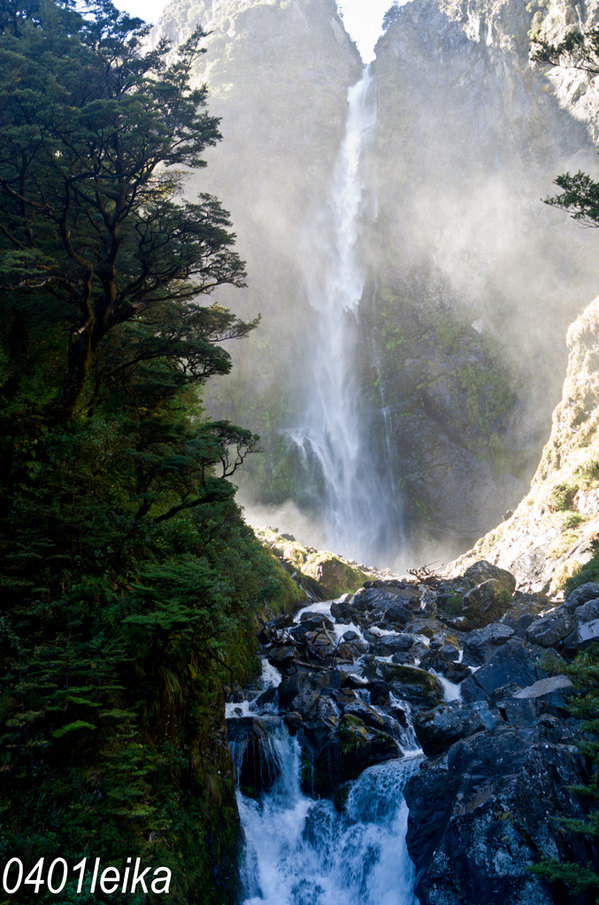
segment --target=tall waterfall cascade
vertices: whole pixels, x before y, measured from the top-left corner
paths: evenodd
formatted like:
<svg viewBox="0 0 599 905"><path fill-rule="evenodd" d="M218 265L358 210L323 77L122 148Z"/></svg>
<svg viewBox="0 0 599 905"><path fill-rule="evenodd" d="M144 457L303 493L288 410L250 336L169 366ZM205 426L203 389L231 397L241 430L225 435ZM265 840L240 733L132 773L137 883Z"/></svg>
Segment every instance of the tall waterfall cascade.
<svg viewBox="0 0 599 905"><path fill-rule="evenodd" d="M376 124L376 87L371 69L367 64L359 82L349 89L345 134L339 151L328 199L310 227L303 254L307 298L315 314L311 339L310 362L306 368L308 400L302 415L289 433L300 450L309 478L321 491L326 542L331 549L358 560L369 561L382 552L397 553L403 544L400 501L391 494L384 474L377 472L370 428L361 408L358 373L358 324L359 306L365 287L366 269L360 255L360 227L373 212L363 168L364 155Z"/></svg>

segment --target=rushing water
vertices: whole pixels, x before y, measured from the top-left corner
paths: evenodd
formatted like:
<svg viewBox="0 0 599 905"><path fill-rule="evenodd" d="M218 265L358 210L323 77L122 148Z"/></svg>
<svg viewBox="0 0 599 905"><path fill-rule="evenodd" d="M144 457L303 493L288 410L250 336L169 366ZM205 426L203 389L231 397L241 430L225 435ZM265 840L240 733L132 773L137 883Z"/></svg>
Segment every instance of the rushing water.
<svg viewBox="0 0 599 905"><path fill-rule="evenodd" d="M331 801L309 799L299 790L299 744L286 733L285 727L278 727L272 743L280 757L280 773L274 786L260 802L238 795L239 809L246 840L242 875L242 905L412 905L415 901L413 894L413 866L406 849L407 808L403 799L403 787L418 762L411 759L392 760L368 769L352 784L343 813L339 815Z"/></svg>
<svg viewBox="0 0 599 905"><path fill-rule="evenodd" d="M308 400L300 420L289 433L301 452L305 468L313 484L320 487L324 508L326 543L337 552L364 561L372 561L375 555L396 553L402 542L398 504L383 475L377 473L370 426L365 421L360 404L358 374L358 309L365 285L365 269L359 254L359 233L368 200L363 170L364 154L376 123L376 95L373 77L367 65L360 81L349 90L346 126L328 198L319 217L311 224L309 240L303 254L306 265L306 290L309 302L315 313L311 334L310 362L306 366Z"/></svg>
<svg viewBox="0 0 599 905"><path fill-rule="evenodd" d="M352 783L342 811L338 811L330 800L308 798L300 789L300 747L297 739L291 737L281 719L275 715L277 706L260 704L267 689L275 690L282 676L264 660L261 688L250 702L226 706L230 729L246 716L260 716L260 724L265 733L259 770L263 779L269 775L268 790L255 799L245 796L238 788L237 799L245 840L240 874L242 891L239 905L415 905L413 866L407 851L406 838L408 810L402 795L406 781L418 767L421 753L409 719L389 729L398 743L398 751L409 755L368 768ZM238 737L231 745L237 777L242 771L243 741ZM396 702L408 714L407 705ZM388 723L393 718L382 713Z"/></svg>

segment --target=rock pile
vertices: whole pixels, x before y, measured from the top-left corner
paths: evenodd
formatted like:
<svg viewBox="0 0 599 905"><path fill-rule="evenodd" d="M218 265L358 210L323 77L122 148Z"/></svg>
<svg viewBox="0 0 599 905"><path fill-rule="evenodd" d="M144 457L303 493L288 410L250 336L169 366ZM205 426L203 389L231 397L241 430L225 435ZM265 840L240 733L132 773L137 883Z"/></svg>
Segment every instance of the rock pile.
<svg viewBox="0 0 599 905"><path fill-rule="evenodd" d="M573 685L563 671L568 659L599 635L599 584L583 585L557 607L544 596L516 592L514 576L483 560L452 580L428 575L421 580L373 580L357 592L265 624L259 635L264 657L281 673L278 689L271 689L260 703L275 720L283 719L302 744L302 783L307 794L330 797L342 808L345 784L370 765L395 757L421 755L422 766L409 782L405 793L410 812L407 842L417 875L416 893L422 905L454 905L457 901L542 905L562 901L559 894L527 869L544 857L580 858L581 838L568 833L557 819L583 816L583 804L566 787L587 781L587 766L576 744L581 730L567 708ZM238 720L234 732L237 759L245 776L252 775L257 791L272 783L273 761L262 725L263 715ZM258 769L262 744L265 767Z"/></svg>

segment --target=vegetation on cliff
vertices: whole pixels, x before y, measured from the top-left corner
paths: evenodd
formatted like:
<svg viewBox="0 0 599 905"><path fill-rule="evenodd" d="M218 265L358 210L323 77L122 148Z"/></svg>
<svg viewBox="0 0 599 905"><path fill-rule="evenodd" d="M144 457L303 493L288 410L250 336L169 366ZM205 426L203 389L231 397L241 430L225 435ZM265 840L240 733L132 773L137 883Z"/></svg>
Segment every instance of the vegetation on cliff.
<svg viewBox="0 0 599 905"><path fill-rule="evenodd" d="M189 74L203 34L198 30L175 54L164 41L152 50L143 49L144 23L117 11L108 0L99 0L77 13L68 0L8 0L0 10L0 194L3 216L0 226L0 539L3 606L0 621L0 772L0 858L21 857L27 871L41 858L94 859L123 868L127 857L173 870L170 902L222 903L234 894L237 829L230 759L222 724L222 680L249 676L255 668L251 637L257 607L281 605L295 593L293 583L243 523L229 478L256 444L256 436L225 421L206 420L198 391L211 374L227 374L231 362L220 342L245 335L253 327L217 304L197 304L220 285L243 285L243 266L235 252L227 214L212 196L181 202L182 174L202 166L202 151L219 140L218 121L205 111L206 89L189 87ZM69 880L60 902L85 901ZM32 901L27 885L12 901ZM35 901L47 900L43 887Z"/></svg>

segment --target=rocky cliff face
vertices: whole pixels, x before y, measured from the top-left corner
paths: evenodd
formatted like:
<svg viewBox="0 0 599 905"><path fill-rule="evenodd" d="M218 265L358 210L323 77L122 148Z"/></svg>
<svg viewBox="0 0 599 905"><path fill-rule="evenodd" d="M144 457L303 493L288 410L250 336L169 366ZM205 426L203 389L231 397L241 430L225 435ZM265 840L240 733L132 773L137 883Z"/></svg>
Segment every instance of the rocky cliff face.
<svg viewBox="0 0 599 905"><path fill-rule="evenodd" d="M567 168L578 168L591 145L584 120L592 116L593 104L575 110L562 94L557 98L544 71L528 64L529 34L535 14L519 3L453 3L418 0L394 11L391 24L377 45L378 141L371 162L378 186L379 208L372 259L373 293L364 303L371 339L371 360L378 356L378 384L396 457L395 472L407 496L408 520L459 543L485 525L496 522L521 496L536 465L559 394L565 360L563 337L568 324L596 290L596 275L589 237L539 202L550 192L553 177Z"/></svg>
<svg viewBox="0 0 599 905"><path fill-rule="evenodd" d="M534 590L557 591L566 579L580 569L593 555L599 526L599 299L595 299L568 330L569 361L561 400L554 412L551 433L528 493L511 516L478 542L473 551L460 559L457 568L483 555L513 572L522 586Z"/></svg>

